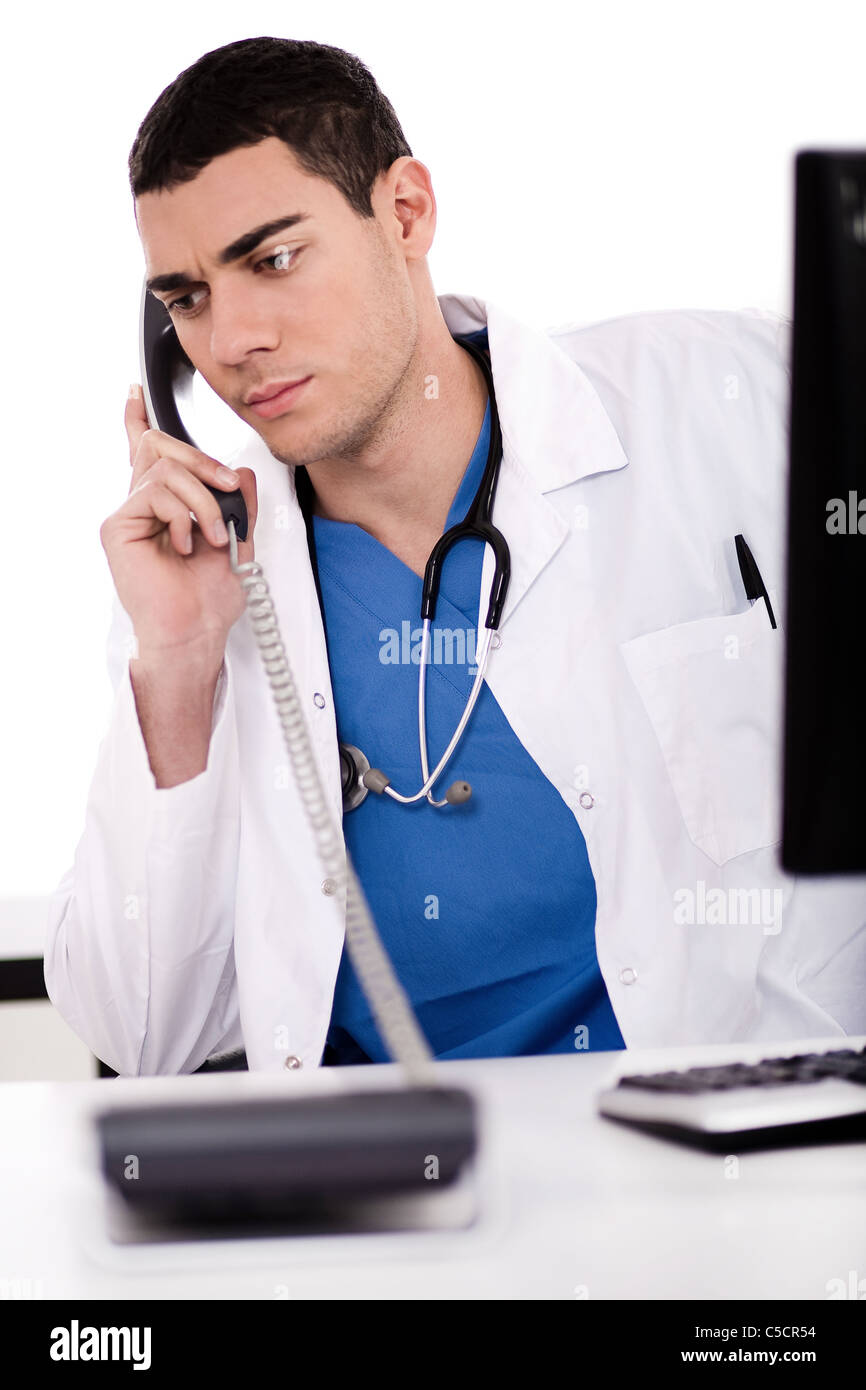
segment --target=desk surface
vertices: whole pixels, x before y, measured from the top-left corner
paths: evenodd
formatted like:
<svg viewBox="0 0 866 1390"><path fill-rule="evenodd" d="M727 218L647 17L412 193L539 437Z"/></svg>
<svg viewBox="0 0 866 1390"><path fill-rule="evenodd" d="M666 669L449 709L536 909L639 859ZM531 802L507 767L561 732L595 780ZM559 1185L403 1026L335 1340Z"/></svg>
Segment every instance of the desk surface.
<svg viewBox="0 0 866 1390"><path fill-rule="evenodd" d="M826 1299L831 1279L847 1284L866 1275L866 1142L742 1154L736 1163L606 1122L594 1112L595 1093L623 1071L865 1044L866 1038L772 1044L441 1063L442 1083L472 1089L481 1114L480 1150L474 1177L478 1216L467 1230L121 1245L108 1240L106 1194L98 1168L92 1115L111 1106L173 1100L197 1101L333 1091L400 1084L397 1067L329 1068L283 1076L241 1073L60 1083L13 1082L0 1085L0 1280L11 1280L47 1299L329 1299Z"/></svg>

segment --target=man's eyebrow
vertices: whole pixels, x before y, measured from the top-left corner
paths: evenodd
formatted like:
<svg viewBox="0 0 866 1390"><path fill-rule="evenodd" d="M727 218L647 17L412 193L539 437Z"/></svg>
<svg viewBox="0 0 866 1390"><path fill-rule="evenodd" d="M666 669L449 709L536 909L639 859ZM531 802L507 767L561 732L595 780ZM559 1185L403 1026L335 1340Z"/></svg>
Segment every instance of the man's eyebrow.
<svg viewBox="0 0 866 1390"><path fill-rule="evenodd" d="M287 230L310 218L310 214L301 212L276 219L263 224L243 234L218 254L217 261L222 265L226 265L249 254L265 239L281 231ZM153 293L160 292L167 292L184 287L195 282L194 277L186 272L173 272L153 277L147 281L147 290Z"/></svg>
<svg viewBox="0 0 866 1390"><path fill-rule="evenodd" d="M226 265L247 255L255 249L261 241L281 231L289 229L302 221L308 220L310 215L306 213L296 213L264 223L241 236L219 253L218 260L220 264Z"/></svg>

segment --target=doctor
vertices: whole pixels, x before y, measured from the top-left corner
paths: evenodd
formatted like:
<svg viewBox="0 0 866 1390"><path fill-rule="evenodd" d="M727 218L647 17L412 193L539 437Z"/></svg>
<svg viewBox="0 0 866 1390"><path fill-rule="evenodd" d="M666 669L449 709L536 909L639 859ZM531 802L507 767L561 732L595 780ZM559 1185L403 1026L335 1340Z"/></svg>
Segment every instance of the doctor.
<svg viewBox="0 0 866 1390"><path fill-rule="evenodd" d="M794 880L778 868L788 324L760 311L649 313L541 334L474 297L435 295L427 264L437 216L429 171L413 157L391 107L356 57L312 43L256 38L208 53L163 92L142 124L129 162L150 290L166 305L189 359L252 431L229 474L214 459L148 426L139 391L127 403L131 490L100 531L117 594L108 658L116 696L74 861L52 899L44 960L49 997L93 1051L121 1075L193 1072L209 1057L244 1047L250 1068L289 1070L386 1058L344 950L344 899L321 875L209 484L245 492L251 530L238 558L259 560L270 585L326 789L377 923L432 1049L441 1059L729 1040L771 1040L866 1031L865 880ZM510 546L511 580L477 704L435 796L460 777L473 786L469 802L441 807L372 795L343 814L338 739L357 746L407 794L421 786L416 702L422 576L431 547L473 502L487 458L496 404L503 448L492 519ZM467 540L447 556L427 682L427 733L433 767L467 704L493 570L492 548ZM778 627L744 593L734 535L744 534L768 588ZM509 233L526 256L543 253L541 209ZM486 354L496 398L492 401L473 348Z"/></svg>

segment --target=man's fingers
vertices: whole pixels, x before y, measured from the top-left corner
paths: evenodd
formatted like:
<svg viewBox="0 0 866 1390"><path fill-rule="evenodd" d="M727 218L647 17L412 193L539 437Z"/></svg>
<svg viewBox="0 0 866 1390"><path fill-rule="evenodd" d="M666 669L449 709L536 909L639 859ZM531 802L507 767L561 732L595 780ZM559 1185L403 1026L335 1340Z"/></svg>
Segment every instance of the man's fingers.
<svg viewBox="0 0 866 1390"><path fill-rule="evenodd" d="M131 493L123 509L128 516L145 515L149 506L150 488L164 486L184 502L189 511L193 511L200 526L212 544L221 545L226 543L228 539L218 501L199 479L183 465L172 459L160 457Z"/></svg>
<svg viewBox="0 0 866 1390"><path fill-rule="evenodd" d="M206 454L195 447L156 429L146 429L141 432L130 479L129 492L133 492L160 459L173 460L184 467L194 477L222 491L235 491L238 486L238 476L231 470L225 470L218 460Z"/></svg>
<svg viewBox="0 0 866 1390"><path fill-rule="evenodd" d="M192 446L150 426L140 388L133 384L126 404L125 421L130 447L131 474L129 496L136 492L154 468L158 468L161 482L167 472L173 476L175 490L184 495L189 492L179 468L186 470L189 477L215 487L221 492L230 492L240 488L247 508L249 541L239 543L251 548L244 552L244 558L252 557L251 539L257 516L257 494L255 473L250 469L227 470L215 459ZM212 510L219 515L218 504L212 503L202 511L205 517ZM197 510L194 496L189 499L192 509Z"/></svg>
<svg viewBox="0 0 866 1390"><path fill-rule="evenodd" d="M128 499L126 503L104 522L100 530L100 538L104 548L109 554L115 532L126 530L129 522L144 523L147 529L142 534L140 525L134 526L139 538L152 537L167 527L175 548L179 553L188 554L193 547L187 543L187 538L192 536L192 521L189 507L165 484L155 479L142 485L136 491L136 497Z"/></svg>
<svg viewBox="0 0 866 1390"><path fill-rule="evenodd" d="M189 510L179 498L165 485L156 483L151 490L149 500L153 515L167 524L174 548L181 554L190 554L193 548L192 533L192 524Z"/></svg>
<svg viewBox="0 0 866 1390"><path fill-rule="evenodd" d="M143 396L140 385L134 383L130 388L125 409L125 424L129 445L129 462L133 466L142 435L149 427Z"/></svg>

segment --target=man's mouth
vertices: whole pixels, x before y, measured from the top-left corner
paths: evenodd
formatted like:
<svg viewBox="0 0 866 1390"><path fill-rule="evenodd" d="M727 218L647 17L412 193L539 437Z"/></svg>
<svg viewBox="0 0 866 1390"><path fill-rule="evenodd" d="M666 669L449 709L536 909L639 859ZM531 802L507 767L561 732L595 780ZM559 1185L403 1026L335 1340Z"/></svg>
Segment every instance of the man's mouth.
<svg viewBox="0 0 866 1390"><path fill-rule="evenodd" d="M245 404L258 415L263 418L272 418L282 413L292 405L301 391L312 379L312 375L308 377L291 381L276 381L255 390L245 400Z"/></svg>

